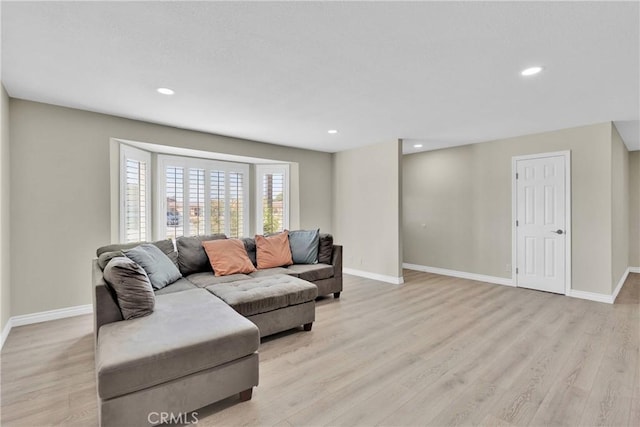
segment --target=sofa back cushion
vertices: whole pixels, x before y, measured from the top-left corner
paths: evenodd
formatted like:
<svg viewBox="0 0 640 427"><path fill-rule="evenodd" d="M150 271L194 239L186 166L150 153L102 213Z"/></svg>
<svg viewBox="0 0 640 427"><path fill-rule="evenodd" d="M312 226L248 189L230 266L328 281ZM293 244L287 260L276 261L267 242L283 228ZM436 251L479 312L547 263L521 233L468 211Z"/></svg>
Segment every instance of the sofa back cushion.
<svg viewBox="0 0 640 427"><path fill-rule="evenodd" d="M133 242L135 243L119 244L114 244L101 247L97 249L96 254L98 258L98 264L103 271L107 264L113 257L124 256L123 250L124 251L148 242ZM157 247L178 267L178 254L175 250L173 242L170 238L158 241L152 243Z"/></svg>
<svg viewBox="0 0 640 427"><path fill-rule="evenodd" d="M293 263L288 237L288 231L286 230L281 233L267 237L258 235L255 236L256 248L257 268L262 269L285 266L292 265Z"/></svg>
<svg viewBox="0 0 640 427"><path fill-rule="evenodd" d="M96 254L98 257L98 264L103 271L104 269L112 258L124 256L124 251L129 250L148 242L135 242L133 243L116 243L112 245L102 246L96 250ZM173 241L170 239L164 239L152 243L160 250L178 267L178 253L173 246Z"/></svg>
<svg viewBox="0 0 640 427"><path fill-rule="evenodd" d="M330 264L332 263L333 243L333 236L330 234L319 234L319 242L318 261L319 263Z"/></svg>
<svg viewBox="0 0 640 427"><path fill-rule="evenodd" d="M319 229L314 230L297 230L289 232L289 243L294 264L314 264L318 262L319 234Z"/></svg>
<svg viewBox="0 0 640 427"><path fill-rule="evenodd" d="M117 257L109 261L104 270L104 279L115 292L119 308L125 320L149 315L153 312L155 304L155 297L151 283L144 269L131 259L124 257Z"/></svg>
<svg viewBox="0 0 640 427"><path fill-rule="evenodd" d="M217 240L222 239L226 239L226 235L222 234L211 234L213 235L193 236L181 236L176 239L176 245L178 250L177 257L177 261L179 269L183 276L201 272L212 271L211 265L202 244L205 241Z"/></svg>
<svg viewBox="0 0 640 427"><path fill-rule="evenodd" d="M206 241L202 242L203 249L207 256L213 270L216 276L224 276L236 274L246 274L255 271L255 267L250 260L245 249L244 243L238 239L217 239L219 240Z"/></svg>
<svg viewBox="0 0 640 427"><path fill-rule="evenodd" d="M170 284L174 283L182 277L178 269L175 265L159 248L152 244L143 244L131 249L125 250L124 253L126 256L134 261L144 269L154 289L161 289Z"/></svg>

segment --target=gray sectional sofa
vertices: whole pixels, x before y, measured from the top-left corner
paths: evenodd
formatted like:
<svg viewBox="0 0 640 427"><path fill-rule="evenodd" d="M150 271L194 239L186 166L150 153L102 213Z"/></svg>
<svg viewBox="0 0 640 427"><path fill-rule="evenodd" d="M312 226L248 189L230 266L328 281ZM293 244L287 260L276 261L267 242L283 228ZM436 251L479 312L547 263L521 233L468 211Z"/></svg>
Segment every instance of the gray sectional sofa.
<svg viewBox="0 0 640 427"><path fill-rule="evenodd" d="M194 410L237 393L242 401L250 399L252 388L258 384L258 349L261 337L300 326L309 331L315 318L315 300L317 296L332 294L338 299L342 290L342 247L334 244L330 235L320 235L319 263L258 270L248 275L215 276L202 245L202 241L226 238L223 234L194 237L180 237L175 242L164 240L153 243L173 261L183 276L174 283L155 291L155 309L150 315L124 321L114 292L104 279L102 271L111 258L122 255L122 251L140 244L112 245L99 248L93 264L94 317L96 340L96 368L100 417L100 424L104 426L122 426L151 425L155 420L149 414L166 413L179 414ZM244 244L250 259L256 264L255 241L246 237Z"/></svg>

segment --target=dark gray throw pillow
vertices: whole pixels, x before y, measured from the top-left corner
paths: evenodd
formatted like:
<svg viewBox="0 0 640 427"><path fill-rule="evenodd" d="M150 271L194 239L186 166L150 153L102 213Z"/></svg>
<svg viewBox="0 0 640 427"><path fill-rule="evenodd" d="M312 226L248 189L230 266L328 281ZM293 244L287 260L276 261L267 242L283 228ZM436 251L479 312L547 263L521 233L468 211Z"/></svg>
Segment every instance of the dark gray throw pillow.
<svg viewBox="0 0 640 427"><path fill-rule="evenodd" d="M150 281L144 269L132 260L126 257L115 257L109 261L104 270L104 279L115 292L118 304L125 320L146 316L153 312L155 304L155 295Z"/></svg>
<svg viewBox="0 0 640 427"><path fill-rule="evenodd" d="M332 263L333 241L333 236L330 234L320 234L319 250L318 255L318 263L330 264Z"/></svg>
<svg viewBox="0 0 640 427"><path fill-rule="evenodd" d="M319 234L319 229L314 230L301 230L289 231L289 243L294 264L314 264L318 262Z"/></svg>
<svg viewBox="0 0 640 427"><path fill-rule="evenodd" d="M185 277L195 273L212 271L211 264L203 247L201 242L206 241L220 239L226 239L226 235L222 234L211 234L213 235L193 236L181 236L176 239L176 244L178 252L178 265L181 272Z"/></svg>
<svg viewBox="0 0 640 427"><path fill-rule="evenodd" d="M247 237L248 238L243 238L241 239L243 242L249 258L253 264L253 265L257 267L257 249L255 241L255 240L256 239Z"/></svg>
<svg viewBox="0 0 640 427"><path fill-rule="evenodd" d="M131 249L123 251L126 256L134 261L143 268L147 274L154 289L160 289L176 281L182 277L178 269L168 256L164 253L156 246L152 244L143 244Z"/></svg>
<svg viewBox="0 0 640 427"><path fill-rule="evenodd" d="M116 257L123 257L125 256L121 249L116 251L106 252L101 253L98 257L98 264L101 269L104 270L106 266L109 262L112 259Z"/></svg>

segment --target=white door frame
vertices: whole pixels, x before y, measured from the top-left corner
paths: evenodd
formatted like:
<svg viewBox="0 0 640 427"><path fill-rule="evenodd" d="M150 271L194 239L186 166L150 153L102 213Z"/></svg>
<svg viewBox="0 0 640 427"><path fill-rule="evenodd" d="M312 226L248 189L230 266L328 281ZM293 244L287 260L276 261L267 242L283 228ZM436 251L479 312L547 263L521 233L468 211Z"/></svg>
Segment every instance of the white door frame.
<svg viewBox="0 0 640 427"><path fill-rule="evenodd" d="M512 157L512 238L512 277L513 285L517 287L518 283L516 271L517 265L517 229L516 225L517 213L517 185L516 181L517 161L522 160L535 159L549 157L563 156L565 161L565 260L565 295L569 295L571 288L572 267L571 248L572 233L571 232L571 202L572 198L571 191L571 150L536 154L516 156Z"/></svg>

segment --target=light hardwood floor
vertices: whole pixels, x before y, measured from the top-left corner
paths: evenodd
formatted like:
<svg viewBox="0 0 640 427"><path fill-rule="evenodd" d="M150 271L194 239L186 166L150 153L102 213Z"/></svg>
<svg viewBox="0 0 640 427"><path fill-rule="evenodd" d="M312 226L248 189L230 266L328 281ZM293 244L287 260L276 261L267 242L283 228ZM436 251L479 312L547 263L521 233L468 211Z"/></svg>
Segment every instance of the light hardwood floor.
<svg viewBox="0 0 640 427"><path fill-rule="evenodd" d="M260 350L260 383L249 402L239 403L236 396L197 411L200 425L270 425L287 426L316 425L585 425L640 426L639 342L640 338L640 274L630 274L614 306L543 293L405 270L405 285L397 286L346 275L341 299L325 298L318 302L313 332L288 332L263 340ZM1 426L68 425L97 426L91 315L14 328L1 352Z"/></svg>

